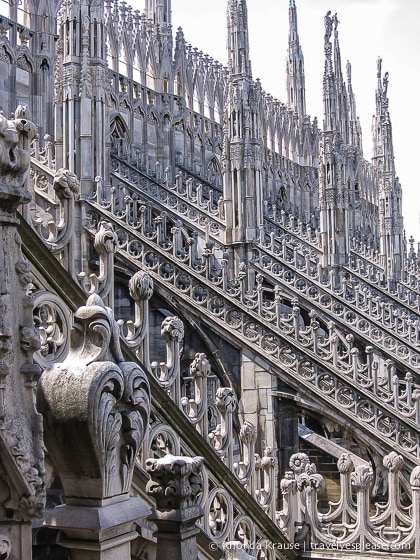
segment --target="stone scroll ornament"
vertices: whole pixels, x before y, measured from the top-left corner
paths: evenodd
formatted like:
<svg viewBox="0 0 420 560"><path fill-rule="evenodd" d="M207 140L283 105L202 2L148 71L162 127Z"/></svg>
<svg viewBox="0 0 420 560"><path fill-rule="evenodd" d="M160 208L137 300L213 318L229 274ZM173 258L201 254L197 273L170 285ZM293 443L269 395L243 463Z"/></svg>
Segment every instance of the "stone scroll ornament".
<svg viewBox="0 0 420 560"><path fill-rule="evenodd" d="M37 397L38 408L44 417L44 430L46 446L56 469L60 476L68 505L103 505L108 498L125 499L129 493L136 457L148 425L150 406L150 389L146 375L136 363L124 361L119 342L119 329L111 309L105 306L99 295L93 294L88 299L86 305L77 310L74 317L69 354L63 363L55 364L45 371L40 380Z"/></svg>

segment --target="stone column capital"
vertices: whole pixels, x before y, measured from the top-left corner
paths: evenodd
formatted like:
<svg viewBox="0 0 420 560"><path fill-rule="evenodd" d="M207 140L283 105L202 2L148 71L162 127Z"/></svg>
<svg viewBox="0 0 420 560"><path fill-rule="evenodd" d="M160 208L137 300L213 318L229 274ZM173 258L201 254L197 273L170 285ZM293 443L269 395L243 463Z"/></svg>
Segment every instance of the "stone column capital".
<svg viewBox="0 0 420 560"><path fill-rule="evenodd" d="M151 478L147 484L146 490L148 494L154 497L158 510L185 510L193 507L197 505L197 501L203 490L203 481L201 472L203 465L203 457L177 457L170 454L158 459L148 459L146 462L146 469Z"/></svg>

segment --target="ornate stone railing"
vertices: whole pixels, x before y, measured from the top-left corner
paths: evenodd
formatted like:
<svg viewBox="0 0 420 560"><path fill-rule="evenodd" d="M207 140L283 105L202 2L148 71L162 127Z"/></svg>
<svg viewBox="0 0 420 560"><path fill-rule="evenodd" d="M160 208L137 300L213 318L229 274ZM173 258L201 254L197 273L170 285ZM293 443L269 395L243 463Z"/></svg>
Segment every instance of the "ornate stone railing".
<svg viewBox="0 0 420 560"><path fill-rule="evenodd" d="M264 241L260 240L255 246L266 248L277 256L293 264L297 270L305 271L311 276L311 280L320 284L334 296L341 296L351 303L355 302L376 323L380 323L385 327L395 329L399 336L407 339L411 343L418 343L419 339L414 337L416 327L418 319L416 314L420 309L420 295L410 290L407 284L400 283L396 294L389 293L380 283L380 277L383 272L379 265L378 254L367 250L358 254L353 250L349 266L343 267L341 273L338 277L333 270L327 275L320 265L321 251L319 247L320 238L319 232L308 224L304 224L283 212L278 212L275 207L269 206L267 213L266 232ZM414 326L410 333L406 333L406 329L401 333L393 319L406 316ZM380 307L380 311L374 307Z"/></svg>
<svg viewBox="0 0 420 560"><path fill-rule="evenodd" d="M203 494L200 501L204 514L201 524L203 529L214 542L221 546L226 542L232 540L239 540L246 545L258 542L263 550L270 541L265 537L261 525L261 518L257 521L250 510L245 505L246 501L244 497L237 499L233 491L235 479L245 493L249 493L255 500L253 506L259 508L261 515L269 514L267 522L275 523L275 465L272 457L263 457L257 462L254 457L254 462L248 463L245 455L245 461L240 461L232 467L219 463L217 459L213 460L213 464L207 459L211 448L208 447L204 469L204 481ZM197 451L186 433L181 434L178 426L172 426L157 418L151 423L148 441L143 451L138 464L142 470L147 462L148 457L157 458L176 453L190 455ZM261 490L261 497L257 492L251 481L260 478L261 469L272 473ZM234 468L238 469L238 464L241 469L248 469L246 476L241 478ZM134 488L140 491L139 484L134 477ZM268 558L274 558L279 556L267 551ZM154 415L161 416L153 410Z"/></svg>
<svg viewBox="0 0 420 560"><path fill-rule="evenodd" d="M263 275L255 276L244 268L233 283L228 275L222 246L214 242L212 229L191 210L188 237L172 224L170 215L162 215L168 200L161 194L162 204L147 205L144 211L137 213L125 187L114 190L108 198L98 177L96 195L83 206L89 234L95 234L95 244L101 260L100 272L89 279L79 273L75 275L84 291L112 298L110 282L114 254L145 270L132 282L131 291L136 304L136 317L130 325L120 324L120 332L126 344L142 359L158 382L215 452L248 490L262 508L274 516L274 497L275 465L269 449L264 457L254 456L255 428L246 421L240 432L241 456L234 456L231 419L236 404L231 388L220 387L215 402L208 403L205 380L209 375L205 356L197 356L189 371L194 387L191 398L184 398L179 375L179 363L176 359L181 327L168 320L162 329L167 343L166 361L155 363L150 361L145 327L146 307L151 288L146 271L156 284L167 285L185 301L186 308L198 308L215 329L227 333L271 363L275 373L287 376L288 383L334 413L345 415L362 431L368 429L378 441L378 448L394 447L405 456L408 466L419 453L419 401L412 379L398 380L391 366L379 372L368 347L366 362L361 361L351 338L345 340L333 325L322 326L313 313L308 324L298 300L283 296L279 287L269 295L262 286ZM205 504L204 528L219 543L245 535L248 543L261 539L252 528L252 520L237 508L232 510L230 493L208 473L208 499ZM74 195L60 199L54 186L62 176L49 173L48 185L35 187L43 192L44 203L36 206L51 214L38 230L51 248L51 231L55 241L65 234L67 221L62 216L71 215L70 205L78 206L77 193L65 181L64 192ZM174 428L154 419L143 457L154 456L188 448ZM47 334L54 321L53 312L44 321L44 346L53 345L54 337ZM67 235L68 241L59 247L60 252L75 251L74 240ZM216 419L216 428L209 429L206 413L209 409ZM302 262L299 252L293 251L294 266L298 269ZM316 270L309 258L305 263L311 275ZM205 244L198 242L203 233L208 233ZM290 249L286 240L286 261L290 256ZM45 168L40 163L38 173L45 173ZM48 204L55 199L54 213ZM113 196L117 202L109 207ZM198 228L200 235L193 235ZM54 226L64 224L62 229Z"/></svg>
<svg viewBox="0 0 420 560"><path fill-rule="evenodd" d="M420 275L419 254L416 255L414 248L414 238L408 240L410 247L400 281L397 283L395 292L392 296L404 302L408 300L414 302L416 309L419 310L420 306L418 302L420 294ZM354 270L361 270L363 275L367 277L373 284L377 284L382 281L383 271L380 261L379 251L375 248L353 238L351 244L351 252L352 258L351 265Z"/></svg>
<svg viewBox="0 0 420 560"><path fill-rule="evenodd" d="M291 541L297 543L300 550L315 552L323 549L338 552L356 552L361 555L378 552L401 553L417 557L420 553L420 467L416 466L411 472L410 481L411 491L410 506L407 502L407 495L403 501L399 475L404 463L403 458L394 451L384 457L383 464L387 473L388 492L383 502L376 501L375 508L372 513L370 490L373 474L373 470L365 465L354 466L350 456L346 454L342 455L338 461L338 469L340 473L340 500L331 504L328 512L319 512L318 499L326 484L323 478L316 470L316 466L310 463L308 456L302 453L293 455L290 460L290 469L280 483L283 496L283 508L278 514L280 526Z"/></svg>
<svg viewBox="0 0 420 560"><path fill-rule="evenodd" d="M305 272L312 282L322 286L320 297L328 291L333 299L322 297L324 303L320 306L325 308L325 302L330 301L335 308L332 314L340 316L354 328L360 327L360 334L364 337L371 335L385 352L393 352L409 367L420 368L420 356L414 348L420 344L418 319L413 313L420 304L420 298L399 290L399 299L379 288L379 268L372 272L374 265L353 257L352 263L358 263L357 273L351 266L343 269L346 273L337 278L334 272L326 276L319 262L321 257L319 232L310 226L278 209L273 205L266 205L265 233L260 233L260 243L256 242L256 247L271 250L273 259L272 266L276 267L277 261L283 259L293 266L292 274L301 285L306 281L300 279L299 272ZM110 197L112 212L127 218L129 225L135 225L135 217L139 217L137 226L144 232L147 204L141 196L154 201L154 208L173 212L181 216L185 223L202 230L207 242L221 242L224 226L220 218L222 210L212 199L213 193L203 202L198 194L193 194L191 177L183 183L182 176L178 176L173 186L166 180L164 185L159 185L119 159L113 159L115 177L124 182L116 187L117 193ZM174 248L175 253L180 250L187 251L174 240L169 239L165 241ZM350 309L341 308L343 303L350 305ZM374 283L367 281L373 276L377 277ZM268 233L270 242L262 242ZM337 298L342 305L333 305ZM298 293L302 293L302 287L297 285ZM384 327L383 333L378 328L378 324ZM270 268L265 261L264 268ZM285 281L290 284L291 279ZM140 194L135 187L140 189Z"/></svg>
<svg viewBox="0 0 420 560"><path fill-rule="evenodd" d="M255 429L250 422L245 422L238 439L232 428L232 417L236 412L237 398L230 387L218 387L214 400L209 400L206 379L213 379L206 356L197 354L189 369L190 377L194 378L194 388L189 399L183 398L184 390L179 377L180 369L180 356L176 349L183 331L182 323L176 318L165 319L161 328L167 345L166 359L155 362L148 360L147 304L154 286L147 272L138 271L130 282L130 291L136 306L135 320L131 323L118 322L117 330L123 347L136 353L143 363L149 364L150 382L155 381L162 391L154 397L160 408L152 407L150 424L137 459L137 468L134 473L133 488L144 498L144 478L143 473L148 458L157 458L170 454L193 455L199 453L206 457L203 496L200 501L204 511L202 526L210 539L221 547L225 541L238 540L244 543L257 543L271 560L290 557L280 551L272 551L268 545L281 539L274 524L276 464L268 448L264 456L260 458L254 454ZM68 344L59 342L68 340L72 322L71 311L66 308L66 303L72 308L74 303L84 297L80 285L75 298L75 287L66 285L65 295L60 292L64 283L58 279L54 285L49 277L49 283L55 286L56 294L38 288L38 280L33 287L33 293L36 322L45 334L41 335L41 349L36 355L36 361L44 368L54 368L57 361L65 361L68 351ZM177 403L180 417L174 414L174 404L169 394L176 379L180 386ZM163 371L170 372L171 381L160 376ZM57 273L50 262L49 273L53 276ZM270 514L271 521L262 521L266 514ZM213 420L207 426L207 419L210 415ZM198 433L195 439L188 430ZM88 298L98 298L97 294L93 294ZM197 438L201 446L196 448ZM60 270L58 261L55 266Z"/></svg>
<svg viewBox="0 0 420 560"><path fill-rule="evenodd" d="M341 276L340 289L333 289L333 281L321 282L319 273L310 261L285 249L277 252L272 247L264 248L256 246L253 252L253 264L259 273L274 284L282 281L285 293L292 297L298 297L305 302L309 308L314 306L330 317L344 332L350 328L354 332L359 334L361 339L370 340L402 368L412 368L416 373L420 373L419 330L419 319L414 320L400 308L396 308L391 300L385 301L365 286L347 278L344 270Z"/></svg>
<svg viewBox="0 0 420 560"><path fill-rule="evenodd" d="M231 499L225 488L212 483L209 488L214 488L209 493L210 499L206 501L205 510L206 514L204 524L212 537L220 543L228 539L237 539L239 534L244 542L253 543L257 542L263 547L264 541L253 528L252 520L243 513L234 515L229 504ZM144 456L155 455L158 449L161 454L175 450L180 452L182 444L179 436L174 429L155 421L151 427L151 437L148 444L148 451ZM204 408L204 403L200 398L200 394L204 396L205 392L202 387L202 383L199 379L197 382L198 390L194 392L194 398L187 401L181 398L181 404L189 416L201 423L201 432L205 416L200 413ZM248 446L245 450L244 460L238 462L238 479L249 484L250 478L245 474L253 471L249 458L252 454L252 446ZM191 369L199 371L198 378L205 375L208 370L205 358L199 355L192 365ZM142 286L141 290L146 301L150 288L150 282L145 282L143 278L141 282L137 280L131 283L135 286ZM251 428L247 426L242 437L252 444ZM168 339L168 356L176 356L176 348L172 347L173 342ZM141 321L135 321L137 328L132 327L128 332L135 335L137 329L141 330ZM270 469L274 472L271 457L262 458L263 462L268 461ZM171 360L166 359L165 365L166 371L171 368ZM222 423L225 427L232 425L226 417ZM274 484L265 484L264 491L272 489ZM225 428L219 431L226 434L230 433ZM168 389L168 384L164 382L161 387ZM224 448L224 452L229 458L229 453ZM163 330L167 330L167 325L163 325ZM174 331L180 331L179 325ZM223 443L217 449L223 449ZM227 401L232 402L231 395ZM145 273L139 273L140 276L145 276ZM211 473L208 480L212 480ZM137 337L140 341L142 337ZM195 372L191 372L192 377Z"/></svg>
<svg viewBox="0 0 420 560"><path fill-rule="evenodd" d="M404 446L417 454L416 430L396 426L395 417L414 422L419 415L419 403L415 385L410 374L404 379L397 379L392 363L377 365L368 349L366 362L361 361L351 339L346 340L332 325L328 333L322 330L315 315L306 327L297 302L287 302L292 312L288 320L282 316L280 285L268 298L262 287L262 277L254 284L249 270L240 271L236 284L230 281L222 246L214 242L213 229L208 227L208 220L193 206L189 207L195 220L183 219L183 224L177 225L170 213L166 213L169 189L165 186L161 187L143 177L135 170L127 168L126 176L135 173L139 180L146 182L153 196L153 204L143 202L134 188L127 184L108 193L101 192L101 181L97 181L96 193L88 204L99 214L93 219L99 222L104 217L115 225L115 232L102 224L98 231L103 233L96 245L102 260L100 275L86 285L84 273L76 275L86 291L97 291L102 285L101 297L107 296L111 288L106 272L110 270L113 251L118 250L138 266L140 262L164 281L174 282L181 294L192 293L192 302L200 301L201 308L210 305L211 313L218 318L228 316L229 329L233 325L231 317L236 316L234 329L243 328L250 339L261 340L263 354L271 356L279 353L284 356L285 352L279 350L279 330L292 356L298 349L301 361L309 350L315 353L315 361L310 357L308 371L320 371L323 380L330 379L325 390L329 397L334 394L335 406L348 406L357 416L360 412L355 395L370 396L374 412L366 413L370 421L378 422L381 417L394 419L380 424L382 433L393 433L395 440L406 439ZM292 254L294 268L304 267L313 282L315 269L310 259L303 258L294 250ZM345 389L338 391L334 381L337 371L345 380ZM377 401L384 404L388 410L379 412ZM290 249L286 239L285 256L289 259ZM310 375L310 384L317 383L316 376ZM76 200L69 199L71 204L79 204ZM319 369L317 359L323 360ZM181 180L178 191L184 188ZM88 210L86 218L92 220ZM290 273L297 278L295 270ZM327 370L330 377L324 378Z"/></svg>
<svg viewBox="0 0 420 560"><path fill-rule="evenodd" d="M349 267L342 270L347 272L338 279L334 274L326 275L319 264L320 253L318 232L310 226L276 209L275 205L267 205L265 231L270 240L263 243L263 250L271 252L275 267L276 261L282 259L291 265L298 284L302 284L298 272L306 273L310 278L310 282L322 285L322 294L329 292L332 297L331 304L335 307L334 314L340 315L364 336L371 334L384 351L396 352L402 363L414 368L418 367L418 354L410 348L419 345L419 321L413 313L420 304L420 298L405 289L397 294L389 294L379 286L379 269L365 259L353 257ZM178 174L173 184L169 178L171 174L167 169L160 181L151 179L136 167L136 162L114 157L112 161L113 175L117 181L111 193L106 193L99 177L93 198L116 215L126 220L127 224L146 232L155 215L160 212L160 225L157 234L160 244L166 243L172 247L175 254L183 253L184 258L193 266L197 256L198 236L204 237L207 243L222 242L224 228L219 193L201 185L190 177ZM57 241L71 239L72 210L71 197L77 198L77 183L73 175L63 169L55 173L60 177L48 177L48 167L34 164L33 169L34 186L40 196L44 196L46 210L36 212L32 218L35 226L57 253L64 244ZM47 138L43 150L33 149L39 159L46 162L52 159L50 145ZM180 230L190 228L191 238L183 242ZM59 216L67 215L59 201L66 197L68 220L62 220ZM335 298L351 306L350 311L334 304ZM383 325L385 331L378 330L378 325ZM148 234L155 235L153 226ZM375 324L366 324L366 319L370 320ZM170 231L171 226L178 229L174 232ZM328 302L328 298L323 297L322 302ZM59 187L66 180L68 185ZM264 268L270 268L265 261ZM296 286L301 293L302 286ZM356 318L354 304L358 311ZM401 345L397 340L406 341Z"/></svg>
<svg viewBox="0 0 420 560"><path fill-rule="evenodd" d="M108 198L111 211L132 221L135 216L141 221L141 212L136 211L136 202L141 203L141 196L154 201L161 208L177 214L179 218L207 230L212 237L221 239L224 229L224 224L221 217L220 193L212 189L206 184L199 183L191 177L180 172L176 175L175 180L171 183L169 170L165 170L165 174L161 181L153 180L127 159L113 157L111 165L111 170L113 178L113 196ZM99 203L105 203L100 194L96 194ZM143 205L147 201L143 200Z"/></svg>
<svg viewBox="0 0 420 560"><path fill-rule="evenodd" d="M352 340L341 340L332 328L330 333L322 335L317 317L313 316L310 325L305 326L298 302L292 302L292 308L286 317L282 311L280 288L271 303L262 299L262 283L262 277L258 280L255 293L247 293L241 287L241 280L234 284L225 281L222 273L214 276L211 286L204 270L188 270L183 261L175 258L170 250L161 247L138 232L121 229L118 220L105 210L99 209L103 220L105 213L109 221L114 223L118 240L118 253L136 266L142 267L150 273L155 282L170 285L172 291L180 296L186 304L200 311L213 326L217 325L236 339L240 345L249 345L250 349L268 360L284 374L288 372L287 380L293 385L299 379L297 386L301 391L303 385L317 401L320 397L320 391L330 404L342 414L343 408L351 414L352 422L367 423L380 438L382 443L387 446L391 441L401 447L401 453L409 457L418 453L418 432L415 424L419 414L418 395L410 378L399 380L395 375L391 380L393 386L389 392L387 388L389 371L380 372L369 357L371 350L367 348L367 360L363 363L358 356L359 352L352 344Z"/></svg>

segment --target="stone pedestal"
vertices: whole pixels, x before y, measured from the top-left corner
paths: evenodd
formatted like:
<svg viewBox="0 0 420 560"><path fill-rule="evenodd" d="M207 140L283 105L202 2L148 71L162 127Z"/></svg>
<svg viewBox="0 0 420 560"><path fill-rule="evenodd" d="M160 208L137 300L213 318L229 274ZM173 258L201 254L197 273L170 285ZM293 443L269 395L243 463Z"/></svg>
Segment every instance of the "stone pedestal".
<svg viewBox="0 0 420 560"><path fill-rule="evenodd" d="M59 528L61 532L60 545L65 548L71 549L72 560L130 560L130 542L138 536L137 532L133 530L135 521L148 515L151 510L138 498L129 498L125 500L100 507L61 505L46 513L45 524L52 528Z"/></svg>
<svg viewBox="0 0 420 560"><path fill-rule="evenodd" d="M149 519L158 527L154 535L157 539L157 547L156 560L197 560L197 551L196 536L200 530L196 524L203 514L202 507L196 503L203 490L203 484L201 473L203 462L201 457L190 458L168 455L160 459L149 459L146 463L146 468L151 477L145 490L156 499L156 508L153 508Z"/></svg>
<svg viewBox="0 0 420 560"><path fill-rule="evenodd" d="M131 560L130 543L138 534L133 530L135 522L148 514L149 510L139 498L129 496L136 457L148 426L150 406L150 389L146 375L135 362L124 362L119 343L119 329L112 312L97 295L91 295L85 305L75 312L69 355L64 362L55 364L44 372L40 381L37 396L38 406L44 417L45 443L64 488L65 504L47 512L45 524L60 531L60 545L71 550L71 560Z"/></svg>

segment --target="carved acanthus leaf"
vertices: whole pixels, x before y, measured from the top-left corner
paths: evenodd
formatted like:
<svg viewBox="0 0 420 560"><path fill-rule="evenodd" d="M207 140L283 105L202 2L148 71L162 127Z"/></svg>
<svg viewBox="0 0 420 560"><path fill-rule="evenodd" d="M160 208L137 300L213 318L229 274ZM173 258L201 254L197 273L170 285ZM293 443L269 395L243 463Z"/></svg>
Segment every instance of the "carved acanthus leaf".
<svg viewBox="0 0 420 560"><path fill-rule="evenodd" d="M203 490L203 481L201 473L203 465L203 457L197 457L192 458L186 457L175 457L171 455L167 455L160 459L148 459L146 462L146 469L151 478L146 487L146 491L155 498L158 509L183 509L191 507L195 505Z"/></svg>
<svg viewBox="0 0 420 560"><path fill-rule="evenodd" d="M150 390L146 374L133 362L124 362L119 343L119 329L111 309L105 306L99 296L93 295L87 299L87 304L76 311L69 355L63 363L55 364L45 371L40 382L38 392L38 408L45 416L45 440L52 460L60 474L68 504L73 500L101 500L129 492L136 457L148 425L150 406ZM89 478L89 486L84 482Z"/></svg>
<svg viewBox="0 0 420 560"><path fill-rule="evenodd" d="M31 457L25 449L11 418L3 415L0 419L0 449L1 463L11 482L10 487L10 497L8 501L2 504L5 508L14 512L15 520L29 520L35 517L42 517L45 504L45 473L42 465L43 457L41 446L37 447L38 457ZM38 434L39 439L42 434Z"/></svg>

